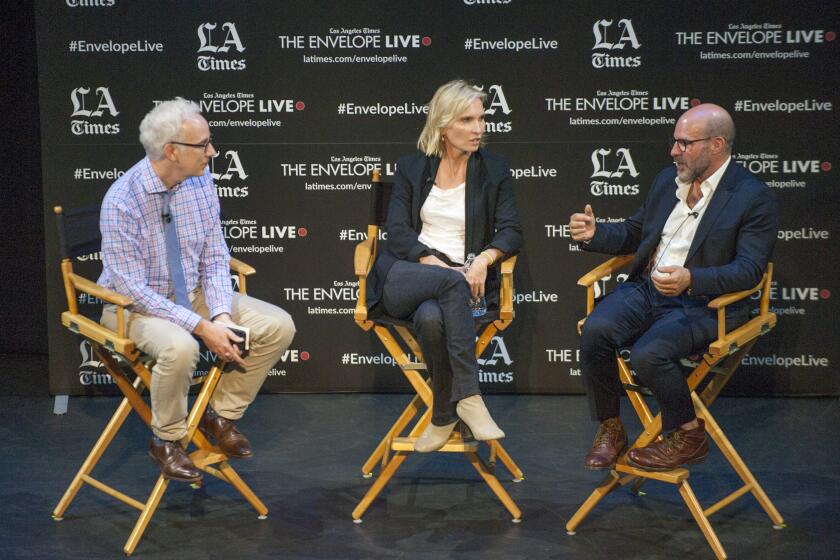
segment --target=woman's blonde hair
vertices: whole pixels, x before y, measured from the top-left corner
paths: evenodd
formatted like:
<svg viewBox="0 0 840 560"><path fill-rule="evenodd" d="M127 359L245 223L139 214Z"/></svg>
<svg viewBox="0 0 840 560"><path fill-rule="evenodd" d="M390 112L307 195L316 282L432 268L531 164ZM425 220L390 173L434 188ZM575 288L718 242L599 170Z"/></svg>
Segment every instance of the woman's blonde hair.
<svg viewBox="0 0 840 560"><path fill-rule="evenodd" d="M450 124L457 118L478 98L483 104L488 96L477 87L464 80L457 79L449 82L438 88L429 104L429 108L425 125L416 146L427 155L440 157L444 156L444 147L441 130Z"/></svg>

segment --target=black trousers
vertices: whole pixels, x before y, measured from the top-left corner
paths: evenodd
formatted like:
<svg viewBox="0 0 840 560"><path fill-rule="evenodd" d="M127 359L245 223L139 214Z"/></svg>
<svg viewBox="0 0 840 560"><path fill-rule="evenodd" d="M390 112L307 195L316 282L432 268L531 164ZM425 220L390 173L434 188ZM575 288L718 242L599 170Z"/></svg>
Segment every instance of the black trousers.
<svg viewBox="0 0 840 560"><path fill-rule="evenodd" d="M463 274L457 271L437 266L402 261L398 261L392 265L385 282L382 301L387 314L398 319L413 319L414 331L432 377L433 403L432 423L436 425L449 424L457 419L455 405L460 400L480 393L477 361L475 357L475 332L474 321L468 303L471 295L469 286Z"/></svg>
<svg viewBox="0 0 840 560"><path fill-rule="evenodd" d="M618 377L615 356L616 349L631 347L631 365L641 383L650 389L660 405L664 430L672 430L696 417L684 372L678 361L706 348L717 338L717 322L714 313L706 307L707 299L691 298L687 296L667 297L658 292L649 279L639 282L626 282L597 305L584 324L581 340L580 353L581 371L588 396L593 420L600 421L619 415L619 397L624 392Z"/></svg>

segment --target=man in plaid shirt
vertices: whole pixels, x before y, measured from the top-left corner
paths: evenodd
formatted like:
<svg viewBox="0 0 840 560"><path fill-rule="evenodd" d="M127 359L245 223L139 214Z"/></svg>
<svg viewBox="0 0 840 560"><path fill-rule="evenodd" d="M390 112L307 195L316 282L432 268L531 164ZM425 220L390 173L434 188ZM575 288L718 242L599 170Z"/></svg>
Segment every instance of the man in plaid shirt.
<svg viewBox="0 0 840 560"><path fill-rule="evenodd" d="M198 427L230 457L250 457L253 453L248 439L234 426L258 392L268 372L290 344L296 329L289 314L277 306L232 291L229 267L229 255L220 224L220 205L207 163L216 153L211 141L209 127L196 103L180 98L159 104L145 116L140 126L140 140L147 154L112 185L103 200L100 221L102 236L103 272L98 283L132 298L133 303L127 316L128 334L140 350L154 358L151 393L153 439L149 451L166 478L189 482L199 481L202 475L178 441L186 434L187 396L199 354L198 336L210 351L235 367L223 376ZM243 356L236 344L242 340L224 325L241 325L250 328L250 351ZM113 328L117 323L115 306L106 305L101 323ZM175 224L169 240L164 228ZM180 271L173 268L178 262L173 255L180 255Z"/></svg>

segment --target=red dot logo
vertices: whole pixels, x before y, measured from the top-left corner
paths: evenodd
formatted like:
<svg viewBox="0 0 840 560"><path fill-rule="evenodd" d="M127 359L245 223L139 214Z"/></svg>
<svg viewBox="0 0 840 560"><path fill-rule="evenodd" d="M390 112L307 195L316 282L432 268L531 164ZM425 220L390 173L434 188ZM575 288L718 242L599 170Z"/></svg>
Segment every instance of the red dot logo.
<svg viewBox="0 0 840 560"><path fill-rule="evenodd" d="M822 299L828 299L831 297L831 293L829 289L824 289L820 290L819 294Z"/></svg>
<svg viewBox="0 0 840 560"><path fill-rule="evenodd" d="M701 102L698 98L694 98L690 100L690 103L693 108L694 107L700 104L701 104Z"/></svg>
<svg viewBox="0 0 840 560"><path fill-rule="evenodd" d="M310 353L307 351L301 351L300 354L300 359L304 361L308 361L310 358Z"/></svg>
<svg viewBox="0 0 840 560"><path fill-rule="evenodd" d="M297 101L295 104L295 109L298 111L302 111L304 110L306 106L304 102L302 101Z"/></svg>
<svg viewBox="0 0 840 560"><path fill-rule="evenodd" d="M820 167L822 171L827 172L831 170L832 166L831 162L826 161L821 163Z"/></svg>
<svg viewBox="0 0 840 560"><path fill-rule="evenodd" d="M427 47L431 45L432 41L432 39L428 36L424 36L421 40L422 45Z"/></svg>
<svg viewBox="0 0 840 560"><path fill-rule="evenodd" d="M835 40L836 38L836 33L832 31L830 31L825 34L825 36L826 40L830 42Z"/></svg>
<svg viewBox="0 0 840 560"><path fill-rule="evenodd" d="M308 235L308 231L307 228L303 227L299 227L297 231L299 237L305 237Z"/></svg>

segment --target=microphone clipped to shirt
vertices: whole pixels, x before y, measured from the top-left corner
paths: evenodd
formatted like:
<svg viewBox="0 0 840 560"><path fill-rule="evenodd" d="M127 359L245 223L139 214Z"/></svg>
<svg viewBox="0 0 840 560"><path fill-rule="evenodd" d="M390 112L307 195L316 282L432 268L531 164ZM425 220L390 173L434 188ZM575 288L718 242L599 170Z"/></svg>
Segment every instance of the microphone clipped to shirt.
<svg viewBox="0 0 840 560"><path fill-rule="evenodd" d="M693 218L698 218L699 216L699 212L697 211L693 211L688 213L688 216L695 217Z"/></svg>

